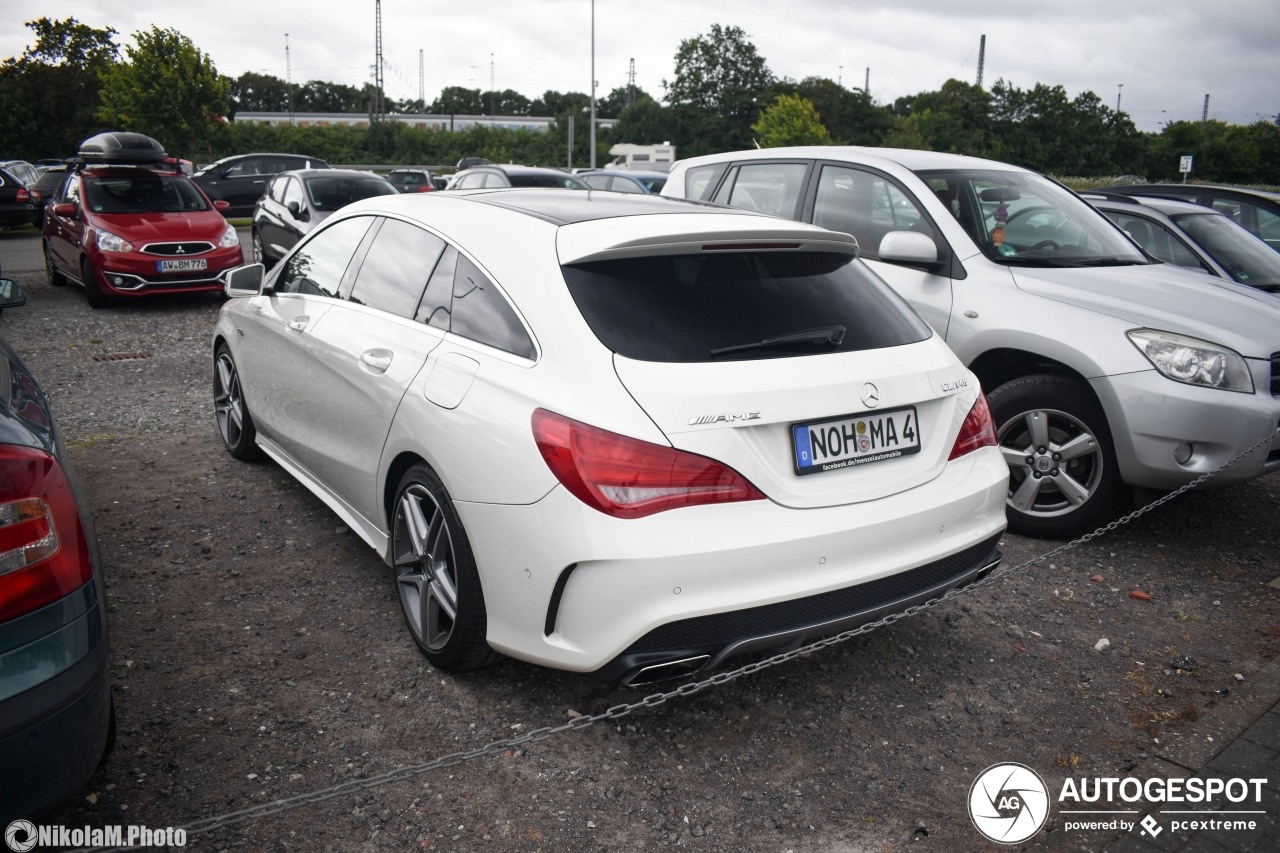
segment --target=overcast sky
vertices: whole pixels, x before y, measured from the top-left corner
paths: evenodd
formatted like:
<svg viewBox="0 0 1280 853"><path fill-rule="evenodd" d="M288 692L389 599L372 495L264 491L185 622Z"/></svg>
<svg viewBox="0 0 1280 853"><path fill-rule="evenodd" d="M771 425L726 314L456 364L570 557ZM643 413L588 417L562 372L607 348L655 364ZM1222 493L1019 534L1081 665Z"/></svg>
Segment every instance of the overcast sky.
<svg viewBox="0 0 1280 853"><path fill-rule="evenodd" d="M981 35L986 35L984 86L1001 79L1023 90L1040 83L1063 86L1070 97L1090 89L1114 109L1117 99L1141 130L1157 131L1169 120L1199 120L1208 93L1210 117L1238 125L1273 119L1280 110L1280 4L1273 0L1043 0L1017 3L970 0L902 0L892 3L846 0L736 0L711 4L687 0L595 0L595 75L598 97L626 84L633 59L636 85L661 101L675 73L674 58L681 41L708 33L712 24L739 27L779 78L828 77L856 89L867 83L877 103L939 88L949 77L976 83ZM357 86L372 81L376 46L375 0L224 0L194 6L169 0L2 0L0 58L17 57L35 40L25 20L74 18L95 28L114 27L119 45L131 45L133 34L154 25L183 32L228 77L255 70L299 83L315 79ZM392 98L433 100L444 86L511 89L533 99L547 90L589 92L591 84L592 0L381 0L385 89Z"/></svg>

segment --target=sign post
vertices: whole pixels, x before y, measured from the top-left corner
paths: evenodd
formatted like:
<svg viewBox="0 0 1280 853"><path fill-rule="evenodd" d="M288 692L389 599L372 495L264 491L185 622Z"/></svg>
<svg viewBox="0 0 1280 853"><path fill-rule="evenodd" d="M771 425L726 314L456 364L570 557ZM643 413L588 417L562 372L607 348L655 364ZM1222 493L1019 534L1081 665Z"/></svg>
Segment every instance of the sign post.
<svg viewBox="0 0 1280 853"><path fill-rule="evenodd" d="M1192 171L1193 155L1182 155L1180 159L1180 171L1182 175L1182 183L1186 183L1187 175Z"/></svg>

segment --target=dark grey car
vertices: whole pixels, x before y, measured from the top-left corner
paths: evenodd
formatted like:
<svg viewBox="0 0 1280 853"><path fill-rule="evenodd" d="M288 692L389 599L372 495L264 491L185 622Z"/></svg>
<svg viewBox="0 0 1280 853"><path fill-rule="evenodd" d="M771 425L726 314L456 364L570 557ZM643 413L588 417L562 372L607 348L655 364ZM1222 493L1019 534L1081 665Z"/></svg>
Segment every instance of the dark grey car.
<svg viewBox="0 0 1280 853"><path fill-rule="evenodd" d="M16 353L0 339L0 769L0 827L18 818L34 819L81 790L115 738L108 673L106 595L95 529L87 503L68 464L44 391ZM0 310L25 303L25 293L11 280L0 279Z"/></svg>
<svg viewBox="0 0 1280 853"><path fill-rule="evenodd" d="M224 158L197 170L192 178L212 201L226 200L231 206L224 214L228 217L242 217L251 215L255 204L265 191L271 178L283 171L302 169L328 168L327 162L318 158L302 155L288 154L254 153Z"/></svg>

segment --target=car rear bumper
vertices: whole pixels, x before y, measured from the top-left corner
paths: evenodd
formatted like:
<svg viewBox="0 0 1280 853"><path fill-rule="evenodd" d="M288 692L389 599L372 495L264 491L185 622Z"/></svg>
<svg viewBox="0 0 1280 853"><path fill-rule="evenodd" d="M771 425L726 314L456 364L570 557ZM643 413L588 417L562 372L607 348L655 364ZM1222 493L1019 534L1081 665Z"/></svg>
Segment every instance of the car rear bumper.
<svg viewBox="0 0 1280 853"><path fill-rule="evenodd" d="M690 651L707 657L696 666L713 665L736 652L792 645L910 605L921 594L931 597L978 574L998 559L995 544L1004 528L1008 470L998 450L990 447L949 463L934 481L889 497L859 504L796 511L766 500L680 509L640 519L620 520L590 509L559 486L538 503L526 506L456 503L480 569L487 610L489 644L507 655L552 667L599 674L610 681L635 678L635 670ZM910 569L931 568L908 577Z"/></svg>
<svg viewBox="0 0 1280 853"><path fill-rule="evenodd" d="M1224 486L1280 470L1280 398L1269 395L1269 366L1255 369L1254 382L1263 391L1251 394L1210 389L1174 382L1153 370L1095 380L1094 388L1107 414L1122 478L1128 485L1170 491L1216 469L1261 440L1270 439L1243 459L1206 482L1205 487ZM1174 454L1187 452L1189 446L1191 456L1184 464L1177 461Z"/></svg>
<svg viewBox="0 0 1280 853"><path fill-rule="evenodd" d="M93 581L62 600L3 626L0 637L7 649L0 658L8 685L27 674L29 680L43 678L0 702L0 826L20 817L31 818L53 807L80 791L96 767L108 742L111 699L108 675L108 645L96 585ZM80 614L64 625L60 619L70 609ZM49 621L59 626L46 633L40 625ZM45 678L50 667L57 673Z"/></svg>

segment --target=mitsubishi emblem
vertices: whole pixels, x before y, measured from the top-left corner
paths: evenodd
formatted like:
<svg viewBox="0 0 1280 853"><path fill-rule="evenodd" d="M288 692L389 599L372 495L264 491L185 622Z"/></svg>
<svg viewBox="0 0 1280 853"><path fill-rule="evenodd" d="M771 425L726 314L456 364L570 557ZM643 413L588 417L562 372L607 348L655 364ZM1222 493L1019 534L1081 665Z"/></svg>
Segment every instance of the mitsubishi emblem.
<svg viewBox="0 0 1280 853"><path fill-rule="evenodd" d="M178 244L175 254L184 254L185 250L183 246Z"/></svg>
<svg viewBox="0 0 1280 853"><path fill-rule="evenodd" d="M878 406L880 399L879 389L872 383L868 382L863 385L861 389L861 399L863 404L869 408L874 408Z"/></svg>

